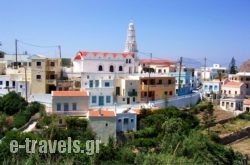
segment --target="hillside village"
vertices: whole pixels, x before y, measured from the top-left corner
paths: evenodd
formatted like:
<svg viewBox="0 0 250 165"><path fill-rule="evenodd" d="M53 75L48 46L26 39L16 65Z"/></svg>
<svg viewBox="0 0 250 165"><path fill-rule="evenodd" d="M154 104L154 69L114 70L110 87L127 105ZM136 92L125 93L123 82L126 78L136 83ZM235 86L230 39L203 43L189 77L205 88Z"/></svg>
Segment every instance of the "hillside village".
<svg viewBox="0 0 250 165"><path fill-rule="evenodd" d="M150 108L155 109L165 107L165 103L179 107L194 105L198 103L200 99L205 98L219 105L222 110L238 113L249 111L250 105L250 101L247 97L250 93L250 73L245 71L241 71L235 74L228 74L228 68L215 64L212 66L205 66L201 68L191 68L182 64L182 59L179 61L173 61L166 59L152 59L152 54L149 52L150 59L139 59L134 23L130 22L128 28L124 52L99 52L79 51L70 58L69 66L63 66L63 59L59 58L51 58L41 55L18 54L14 55L6 54L1 58L0 65L0 93L2 96L13 90L19 94L29 102L38 102L46 106L46 112L48 115L55 114L63 116L75 116L88 118L94 130L103 143L107 143L109 135L116 137L116 133L125 131L136 130L137 124L136 117L142 108ZM64 125L63 118L58 124ZM183 101L173 101L178 98Z"/></svg>

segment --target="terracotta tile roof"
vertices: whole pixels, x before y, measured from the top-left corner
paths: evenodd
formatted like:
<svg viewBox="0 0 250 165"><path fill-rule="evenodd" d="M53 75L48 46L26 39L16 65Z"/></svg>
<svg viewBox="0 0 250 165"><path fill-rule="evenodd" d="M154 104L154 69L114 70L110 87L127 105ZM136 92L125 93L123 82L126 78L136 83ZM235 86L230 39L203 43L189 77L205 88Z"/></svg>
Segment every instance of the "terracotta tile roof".
<svg viewBox="0 0 250 165"><path fill-rule="evenodd" d="M146 59L142 59L141 58L140 63L144 63L157 64L172 64L177 62L174 61L162 59L160 60L152 60Z"/></svg>
<svg viewBox="0 0 250 165"><path fill-rule="evenodd" d="M230 82L226 82L225 86L230 86L239 87L244 84L242 82L238 82L228 81Z"/></svg>
<svg viewBox="0 0 250 165"><path fill-rule="evenodd" d="M88 96L88 93L85 91L52 91L52 96L63 97L70 97L75 96L79 97L80 96Z"/></svg>
<svg viewBox="0 0 250 165"><path fill-rule="evenodd" d="M82 57L91 56L95 56L100 55L105 57L109 55L110 55L114 58L118 57L122 57L125 58L131 56L129 57L134 58L134 55L132 53L128 53L120 52L122 53L112 52L93 52L83 51L79 51L74 58L74 60L82 60Z"/></svg>
<svg viewBox="0 0 250 165"><path fill-rule="evenodd" d="M100 110L89 110L89 116L92 117L115 117L115 115L114 111L104 110L98 111Z"/></svg>

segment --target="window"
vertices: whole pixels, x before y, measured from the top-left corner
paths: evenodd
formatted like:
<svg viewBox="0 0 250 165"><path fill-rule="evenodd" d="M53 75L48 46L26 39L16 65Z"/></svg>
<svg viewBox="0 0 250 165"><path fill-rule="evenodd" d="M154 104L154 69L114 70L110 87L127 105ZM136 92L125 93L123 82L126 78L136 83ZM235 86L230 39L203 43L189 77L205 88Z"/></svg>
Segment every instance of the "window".
<svg viewBox="0 0 250 165"><path fill-rule="evenodd" d="M4 84L2 83L4 82L0 81L0 85Z"/></svg>
<svg viewBox="0 0 250 165"><path fill-rule="evenodd" d="M108 124L108 123L106 123L105 125L107 128Z"/></svg>
<svg viewBox="0 0 250 165"><path fill-rule="evenodd" d="M72 110L75 111L77 110L77 104L76 103L72 103Z"/></svg>
<svg viewBox="0 0 250 165"><path fill-rule="evenodd" d="M103 71L103 69L102 65L99 65L98 67L98 71Z"/></svg>
<svg viewBox="0 0 250 165"><path fill-rule="evenodd" d="M58 122L60 123L58 124L63 124L63 120L61 119L60 118Z"/></svg>
<svg viewBox="0 0 250 165"><path fill-rule="evenodd" d="M97 97L96 96L92 96L92 102L93 104L97 102Z"/></svg>
<svg viewBox="0 0 250 165"><path fill-rule="evenodd" d="M111 103L111 96L106 96L106 103Z"/></svg>
<svg viewBox="0 0 250 165"><path fill-rule="evenodd" d="M158 84L162 84L162 80L159 80Z"/></svg>
<svg viewBox="0 0 250 165"><path fill-rule="evenodd" d="M99 80L95 80L95 87L99 87Z"/></svg>
<svg viewBox="0 0 250 165"><path fill-rule="evenodd" d="M135 122L134 121L134 119L131 119L131 123Z"/></svg>
<svg viewBox="0 0 250 165"><path fill-rule="evenodd" d="M15 81L12 81L12 87L15 88Z"/></svg>
<svg viewBox="0 0 250 165"><path fill-rule="evenodd" d="M41 62L36 62L36 66L41 66Z"/></svg>
<svg viewBox="0 0 250 165"><path fill-rule="evenodd" d="M171 80L168 80L168 84L171 84L172 83Z"/></svg>
<svg viewBox="0 0 250 165"><path fill-rule="evenodd" d="M69 106L68 103L64 103L64 111L68 111L69 110Z"/></svg>
<svg viewBox="0 0 250 165"><path fill-rule="evenodd" d="M135 97L133 97L133 102L135 102Z"/></svg>
<svg viewBox="0 0 250 165"><path fill-rule="evenodd" d="M50 66L54 67L55 66L55 62L50 62Z"/></svg>
<svg viewBox="0 0 250 165"><path fill-rule="evenodd" d="M89 79L89 75L87 75L87 79Z"/></svg>
<svg viewBox="0 0 250 165"><path fill-rule="evenodd" d="M123 120L124 124L128 124L128 118L124 118L124 122Z"/></svg>
<svg viewBox="0 0 250 165"><path fill-rule="evenodd" d="M21 88L24 86L20 85L20 89Z"/></svg>
<svg viewBox="0 0 250 165"><path fill-rule="evenodd" d="M123 71L123 67L121 66L119 66L119 71Z"/></svg>
<svg viewBox="0 0 250 165"><path fill-rule="evenodd" d="M9 87L9 81L6 81L6 87Z"/></svg>
<svg viewBox="0 0 250 165"><path fill-rule="evenodd" d="M234 103L231 103L231 107L235 106L234 105Z"/></svg>
<svg viewBox="0 0 250 165"><path fill-rule="evenodd" d="M126 59L126 63L128 63L128 59Z"/></svg>
<svg viewBox="0 0 250 165"><path fill-rule="evenodd" d="M113 65L111 65L109 70L110 72L114 72L114 68Z"/></svg>
<svg viewBox="0 0 250 165"><path fill-rule="evenodd" d="M166 95L168 95L168 92L166 91L163 93Z"/></svg>
<svg viewBox="0 0 250 165"><path fill-rule="evenodd" d="M41 75L36 75L36 78L37 80L41 80Z"/></svg>
<svg viewBox="0 0 250 165"><path fill-rule="evenodd" d="M124 103L125 99L125 98L123 98L122 100Z"/></svg>
<svg viewBox="0 0 250 165"><path fill-rule="evenodd" d="M172 95L172 91L171 92L170 90L169 95Z"/></svg>
<svg viewBox="0 0 250 165"><path fill-rule="evenodd" d="M222 102L222 106L224 106L224 104L226 103Z"/></svg>
<svg viewBox="0 0 250 165"><path fill-rule="evenodd" d="M93 80L89 80L89 87L92 88L93 88Z"/></svg>
<svg viewBox="0 0 250 165"><path fill-rule="evenodd" d="M56 106L57 107L56 110L59 111L61 110L61 104L59 103L57 103Z"/></svg>
<svg viewBox="0 0 250 165"><path fill-rule="evenodd" d="M131 63L131 59L130 58L128 62Z"/></svg>
<svg viewBox="0 0 250 165"><path fill-rule="evenodd" d="M107 87L111 86L110 85L110 83L109 82L105 82L104 86Z"/></svg>
<svg viewBox="0 0 250 165"><path fill-rule="evenodd" d="M121 119L118 119L118 122L121 122Z"/></svg>

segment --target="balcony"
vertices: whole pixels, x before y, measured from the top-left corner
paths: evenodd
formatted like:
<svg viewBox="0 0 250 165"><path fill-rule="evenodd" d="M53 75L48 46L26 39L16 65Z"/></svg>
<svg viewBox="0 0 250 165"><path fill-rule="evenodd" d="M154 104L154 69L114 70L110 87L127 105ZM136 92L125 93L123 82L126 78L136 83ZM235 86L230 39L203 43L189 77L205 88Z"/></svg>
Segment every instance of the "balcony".
<svg viewBox="0 0 250 165"><path fill-rule="evenodd" d="M75 111L72 110L68 111L55 111L47 112L48 115L53 115L53 114L65 116L87 116L87 111L82 111L84 110Z"/></svg>
<svg viewBox="0 0 250 165"><path fill-rule="evenodd" d="M46 79L46 83L48 84L52 84L56 85L56 79Z"/></svg>
<svg viewBox="0 0 250 165"><path fill-rule="evenodd" d="M132 97L133 96L137 96L137 91L128 91L128 96Z"/></svg>

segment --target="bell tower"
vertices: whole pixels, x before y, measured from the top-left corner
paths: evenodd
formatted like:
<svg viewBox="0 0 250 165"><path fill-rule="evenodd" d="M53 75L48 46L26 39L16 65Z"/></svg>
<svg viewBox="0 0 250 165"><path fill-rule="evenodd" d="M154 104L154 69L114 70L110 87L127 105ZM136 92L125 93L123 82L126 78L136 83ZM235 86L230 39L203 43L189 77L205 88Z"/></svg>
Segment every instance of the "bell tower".
<svg viewBox="0 0 250 165"><path fill-rule="evenodd" d="M134 53L138 52L137 47L136 39L135 35L135 31L133 22L130 22L128 28L126 41L125 45L125 49L124 52Z"/></svg>

